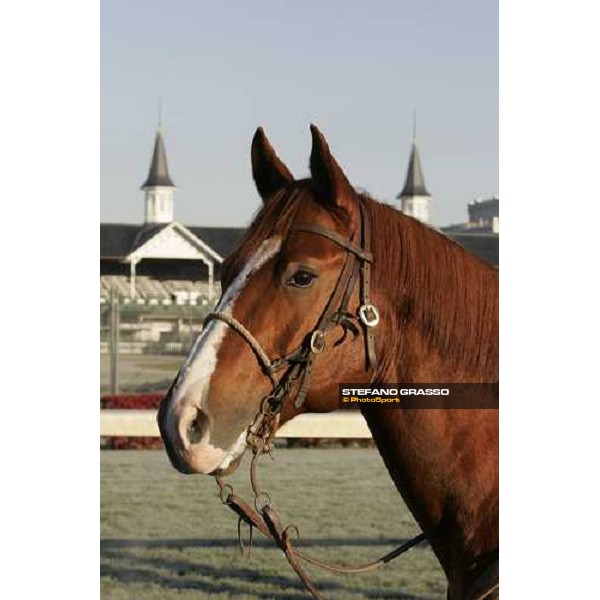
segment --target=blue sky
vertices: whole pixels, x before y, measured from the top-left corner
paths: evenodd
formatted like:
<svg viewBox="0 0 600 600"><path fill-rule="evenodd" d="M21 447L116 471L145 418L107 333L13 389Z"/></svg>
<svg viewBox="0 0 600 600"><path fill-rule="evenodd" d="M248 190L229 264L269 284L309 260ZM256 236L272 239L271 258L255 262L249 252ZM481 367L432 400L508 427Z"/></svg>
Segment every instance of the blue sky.
<svg viewBox="0 0 600 600"><path fill-rule="evenodd" d="M309 123L314 122L324 133L351 182L381 200L391 202L402 187L410 150L413 110L417 109L419 146L427 185L434 197L433 222L438 225L466 220L466 204L475 197L498 194L498 4L485 0L367 2L222 2L170 0L101 1L101 221L140 223L143 218L143 196L139 188L147 174L157 120L159 97L163 104L163 126L171 174L178 187L174 214L179 221L195 225L245 225L259 204L250 173L249 145L256 126L262 125L283 160L297 177L307 176L310 147Z"/></svg>

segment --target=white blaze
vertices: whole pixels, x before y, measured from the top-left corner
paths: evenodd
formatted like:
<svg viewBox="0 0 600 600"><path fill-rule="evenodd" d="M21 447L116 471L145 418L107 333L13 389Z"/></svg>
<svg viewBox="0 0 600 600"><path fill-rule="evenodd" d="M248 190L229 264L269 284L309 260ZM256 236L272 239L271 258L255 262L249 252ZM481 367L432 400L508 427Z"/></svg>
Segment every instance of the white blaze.
<svg viewBox="0 0 600 600"><path fill-rule="evenodd" d="M206 413L205 405L211 378L217 364L217 358L220 346L229 328L224 322L217 320L211 320L198 337L183 366L173 391L171 403L167 410L171 411L184 401L190 388L194 388L194 406L203 409ZM215 311L232 313L235 301L251 277L272 257L279 251L281 244L281 239L277 236L264 241L249 260L222 297ZM245 431L242 431L238 439L229 450L221 468L225 468L234 458L242 452L245 446Z"/></svg>

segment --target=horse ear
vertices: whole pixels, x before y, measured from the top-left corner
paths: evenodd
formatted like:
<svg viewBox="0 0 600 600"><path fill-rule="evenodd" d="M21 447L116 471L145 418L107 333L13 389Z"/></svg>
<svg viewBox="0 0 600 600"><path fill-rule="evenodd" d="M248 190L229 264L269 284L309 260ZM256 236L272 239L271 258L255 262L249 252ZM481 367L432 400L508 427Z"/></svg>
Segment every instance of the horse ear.
<svg viewBox="0 0 600 600"><path fill-rule="evenodd" d="M352 212L355 193L345 174L332 155L324 136L315 125L311 124L310 128L312 136L312 149L310 159L310 168L314 184L316 199L325 206L341 206Z"/></svg>
<svg viewBox="0 0 600 600"><path fill-rule="evenodd" d="M285 186L294 181L294 177L284 163L279 159L261 127L259 127L256 131L252 141L251 152L252 173L258 191L263 201L271 196Z"/></svg>

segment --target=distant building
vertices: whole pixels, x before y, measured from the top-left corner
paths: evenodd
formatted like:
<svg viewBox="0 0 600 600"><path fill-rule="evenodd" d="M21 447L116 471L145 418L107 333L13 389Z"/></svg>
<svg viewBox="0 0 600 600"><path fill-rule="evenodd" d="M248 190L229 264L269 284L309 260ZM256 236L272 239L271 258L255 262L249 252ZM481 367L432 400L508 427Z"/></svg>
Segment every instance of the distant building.
<svg viewBox="0 0 600 600"><path fill-rule="evenodd" d="M499 267L499 235L491 232L484 232L470 231L466 229L456 229L452 226L441 228L441 232L451 239L463 246L469 252L484 261L494 266Z"/></svg>
<svg viewBox="0 0 600 600"><path fill-rule="evenodd" d="M478 228L492 231L494 233L499 233L499 197L493 197L488 199L476 199L468 205L468 212L469 218L468 227L472 229Z"/></svg>
<svg viewBox="0 0 600 600"><path fill-rule="evenodd" d="M143 224L100 223L100 288L101 354L109 350L111 314L109 298L118 297L121 308L119 350L126 353L185 353L196 335L201 329L204 315L213 307L221 291L220 282L222 261L234 250L246 228L232 227L209 227L185 225L175 219L174 197L177 187L169 173L164 139L160 128L156 134L148 175L141 187L144 194L144 220ZM449 237L464 246L467 251L494 265L498 265L498 234L492 232L494 220L493 201L476 201L469 205L470 223L441 230ZM431 196L425 186L417 144L413 142L405 185L399 196L404 212L426 223L430 220ZM492 229L480 229L489 226L491 218ZM496 197L496 216L498 201Z"/></svg>
<svg viewBox="0 0 600 600"><path fill-rule="evenodd" d="M469 252L497 267L499 263L499 236L498 197L485 200L477 199L468 205L469 222L440 228L441 232L460 244ZM425 184L420 155L416 140L416 123L413 132L413 139L407 172L403 189L396 197L400 202L400 207L402 212L426 224L430 224L432 197Z"/></svg>
<svg viewBox="0 0 600 600"><path fill-rule="evenodd" d="M246 228L232 227L209 227L185 225L175 219L174 195L177 188L169 173L164 139L160 128L156 133L149 172L141 188L144 193L144 224L104 223L100 224L100 302L106 304L111 294L117 293L123 303L144 306L170 306L211 307L220 293L220 272L222 261L233 251ZM442 228L442 232L462 245L470 252L493 265L498 265L498 197L469 204L469 223ZM401 201L402 211L425 223L429 222L432 197L425 185L420 157L415 137L412 146L405 184L398 197Z"/></svg>
<svg viewBox="0 0 600 600"><path fill-rule="evenodd" d="M198 227L185 225L174 219L174 194L177 189L169 173L163 135L159 129L156 134L153 152L148 175L141 188L144 193L144 221L142 225L102 223L100 227L100 300L105 303L111 294L116 292L125 303L157 305L209 305L220 295L220 267L225 257L233 248L243 233L244 228Z"/></svg>
<svg viewBox="0 0 600 600"><path fill-rule="evenodd" d="M477 199L467 205L469 218L468 222L442 227L441 231L465 247L469 251L495 266L499 266L499 197L494 197L485 200Z"/></svg>
<svg viewBox="0 0 600 600"><path fill-rule="evenodd" d="M416 134L413 140L407 173L405 183L403 189L396 197L400 202L402 212L424 223L430 223L430 212L432 197L425 185L419 152L416 141Z"/></svg>
<svg viewBox="0 0 600 600"><path fill-rule="evenodd" d="M159 128L156 133L154 149L149 173L147 179L141 188L145 195L145 224L169 223L174 220L174 193L177 188L169 175L165 148L162 133Z"/></svg>

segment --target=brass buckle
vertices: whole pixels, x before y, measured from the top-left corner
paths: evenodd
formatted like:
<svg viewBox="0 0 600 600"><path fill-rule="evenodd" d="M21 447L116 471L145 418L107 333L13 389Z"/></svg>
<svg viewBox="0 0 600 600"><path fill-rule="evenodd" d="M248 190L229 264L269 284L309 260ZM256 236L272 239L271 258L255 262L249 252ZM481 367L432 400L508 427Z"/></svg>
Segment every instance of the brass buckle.
<svg viewBox="0 0 600 600"><path fill-rule="evenodd" d="M379 313L377 309L374 305L370 304L365 304L360 306L358 311L360 320L365 326L370 327L376 327L380 321L380 317Z"/></svg>
<svg viewBox="0 0 600 600"><path fill-rule="evenodd" d="M312 353L317 355L322 353L325 348L325 337L323 331L319 330L315 330L312 334L310 340L310 349Z"/></svg>

